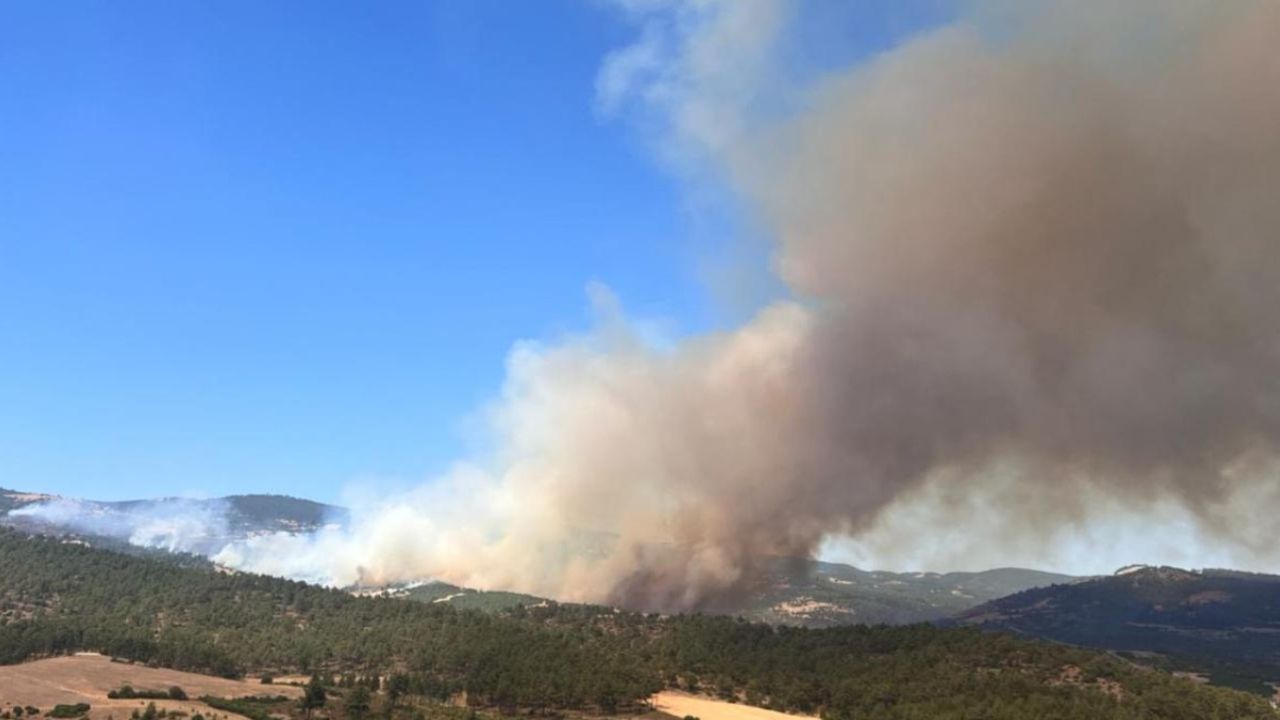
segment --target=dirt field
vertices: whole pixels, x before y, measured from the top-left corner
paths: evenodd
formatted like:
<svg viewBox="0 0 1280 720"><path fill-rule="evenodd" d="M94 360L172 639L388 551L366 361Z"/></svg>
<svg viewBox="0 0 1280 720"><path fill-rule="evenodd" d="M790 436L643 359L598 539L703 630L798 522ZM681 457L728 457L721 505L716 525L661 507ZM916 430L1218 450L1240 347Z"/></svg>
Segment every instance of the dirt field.
<svg viewBox="0 0 1280 720"><path fill-rule="evenodd" d="M793 720L797 717L803 717L755 707L672 691L664 691L654 696L655 708L678 718L691 715L703 720Z"/></svg>
<svg viewBox="0 0 1280 720"><path fill-rule="evenodd" d="M74 656L53 658L15 665L0 666L0 707L34 705L46 712L56 704L89 703L92 707L90 717L94 720L127 720L132 710L146 706L146 700L111 700L106 697L108 692L125 684L141 689L164 690L178 685L192 698L207 695L234 697L263 694L297 696L302 692L299 688L228 680L202 675L114 662L101 655L83 654ZM155 701L158 708L180 709L189 713L200 712L207 717L226 717L228 713L215 711L196 701Z"/></svg>

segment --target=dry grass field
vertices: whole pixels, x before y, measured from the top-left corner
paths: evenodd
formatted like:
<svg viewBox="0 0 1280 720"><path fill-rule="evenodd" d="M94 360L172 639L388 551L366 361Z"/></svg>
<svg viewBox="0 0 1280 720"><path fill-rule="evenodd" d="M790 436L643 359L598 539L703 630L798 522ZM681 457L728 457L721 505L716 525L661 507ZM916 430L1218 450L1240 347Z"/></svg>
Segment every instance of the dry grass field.
<svg viewBox="0 0 1280 720"><path fill-rule="evenodd" d="M654 696L654 706L660 711L679 718L693 716L703 720L793 720L797 717L803 717L755 707L672 691L664 691Z"/></svg>
<svg viewBox="0 0 1280 720"><path fill-rule="evenodd" d="M166 690L173 686L182 687L192 701L155 701L158 708L175 709L191 713L199 712L210 718L232 717L228 713L211 709L194 699L204 695L227 697L268 694L295 697L301 694L300 688L230 680L197 674L116 662L97 654L80 654L0 667L0 707L33 705L46 712L57 704L89 703L92 707L89 717L93 720L127 720L133 709L144 707L150 701L140 700L107 699L107 692L127 684L139 689Z"/></svg>

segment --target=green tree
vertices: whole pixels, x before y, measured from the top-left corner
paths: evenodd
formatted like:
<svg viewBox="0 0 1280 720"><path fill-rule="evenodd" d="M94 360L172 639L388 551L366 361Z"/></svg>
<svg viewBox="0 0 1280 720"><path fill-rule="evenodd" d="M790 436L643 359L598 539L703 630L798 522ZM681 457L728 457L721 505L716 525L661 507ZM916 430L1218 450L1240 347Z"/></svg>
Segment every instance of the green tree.
<svg viewBox="0 0 1280 720"><path fill-rule="evenodd" d="M327 698L326 691L323 682L318 674L313 674L304 689L304 693L299 704L309 718L313 710L322 707L326 704Z"/></svg>
<svg viewBox="0 0 1280 720"><path fill-rule="evenodd" d="M371 697L368 689L363 685L359 685L351 690L346 699L345 708L348 716L354 720L360 720L366 716L370 708Z"/></svg>
<svg viewBox="0 0 1280 720"><path fill-rule="evenodd" d="M395 674L388 679L386 685L386 692L390 703L393 708L396 705L401 697L408 693L410 684L409 676L401 674Z"/></svg>

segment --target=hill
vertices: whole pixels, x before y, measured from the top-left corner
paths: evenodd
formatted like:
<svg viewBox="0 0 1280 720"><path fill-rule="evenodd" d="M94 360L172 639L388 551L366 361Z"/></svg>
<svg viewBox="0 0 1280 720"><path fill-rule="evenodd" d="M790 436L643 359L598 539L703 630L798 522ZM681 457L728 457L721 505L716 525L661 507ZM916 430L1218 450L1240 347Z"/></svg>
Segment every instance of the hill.
<svg viewBox="0 0 1280 720"><path fill-rule="evenodd" d="M906 624L939 620L985 602L1030 588L1077 581L1073 576L1016 568L1004 568L978 572L933 573L929 572L900 573L862 570L845 564L779 559L771 564L766 574L740 605L711 608L717 612L740 615L750 619L770 623L822 627L853 623L880 624Z"/></svg>
<svg viewBox="0 0 1280 720"><path fill-rule="evenodd" d="M82 703L90 705L90 718L126 718L145 703L136 699L112 698L108 694L126 685L136 689L153 689L165 691L174 687L180 687L189 700L162 700L156 704L172 717L181 717L180 713L210 713L209 706L197 700L200 696L239 697L263 693L263 685L112 660L104 656L91 654L49 658L16 665L0 666L0 707L34 706L47 711L58 704L71 705ZM270 687L272 694L295 698L302 694L298 688L283 686Z"/></svg>
<svg viewBox="0 0 1280 720"><path fill-rule="evenodd" d="M1266 685L1280 680L1280 576L1221 570L1187 571L1179 568L1134 566L1114 575L1078 583L1026 590L960 613L957 623L989 629L1000 629L1074 644L1136 653L1170 668L1204 673L1217 681L1245 687L1258 692L1270 692Z"/></svg>
<svg viewBox="0 0 1280 720"><path fill-rule="evenodd" d="M705 613L740 617L759 622L817 628L857 623L899 625L941 620L978 604L1030 588L1077 581L1073 576L1013 568L976 572L936 573L900 573L861 570L850 565L779 558L768 565L765 575L736 603L702 608ZM549 599L520 593L479 590L433 581L354 591L360 593L431 603L447 603L456 607L505 612L519 605L531 606L548 603Z"/></svg>
<svg viewBox="0 0 1280 720"><path fill-rule="evenodd" d="M405 584L365 591L356 590L357 594L363 594L372 596L404 599L423 603L438 604L444 603L457 608L494 612L509 611L520 606L531 607L545 605L551 602L549 599L525 594L502 591L485 591L462 587L438 581Z"/></svg>
<svg viewBox="0 0 1280 720"><path fill-rule="evenodd" d="M274 578L183 567L46 538L0 532L0 661L8 663L88 649L166 667L231 676L262 672L404 678L394 684L410 696L441 700L464 692L469 705L539 712L554 709L605 715L644 707L648 697L662 688L708 693L778 710L821 714L835 720L859 718L1113 718L1276 718L1266 701L1242 693L1202 686L1094 652L959 628L846 626L826 629L775 627L722 617L641 615L604 608L551 604L496 613L461 610L448 605L363 597Z"/></svg>
<svg viewBox="0 0 1280 720"><path fill-rule="evenodd" d="M80 537L88 541L115 541L143 547L208 555L214 554L229 542L267 533L306 533L315 531L328 524L346 522L347 511L343 508L289 496L262 494L233 495L210 499L166 498L119 501L98 501L0 489L0 524L31 533Z"/></svg>
<svg viewBox="0 0 1280 720"><path fill-rule="evenodd" d="M703 608L705 612L738 616L769 623L821 627L852 623L903 624L940 620L987 601L1033 587L1075 581L1072 576L1017 568L951 573L866 571L844 564L779 557L764 564L766 570L749 592L731 604ZM349 516L345 509L299 498L276 495L236 495L207 500L175 498L111 502L70 499L41 494L0 490L0 523L28 532L71 536L118 551L130 551L129 545L212 556L233 540L273 532L309 533L331 523L344 524ZM538 604L546 599L518 593L463 588L423 578L423 582L379 588L352 588L358 593L388 595L467 608L505 610L520 604Z"/></svg>
<svg viewBox="0 0 1280 720"><path fill-rule="evenodd" d="M24 492L2 488L0 488L0 515L6 514L11 510L35 503L55 499L55 496L39 493Z"/></svg>

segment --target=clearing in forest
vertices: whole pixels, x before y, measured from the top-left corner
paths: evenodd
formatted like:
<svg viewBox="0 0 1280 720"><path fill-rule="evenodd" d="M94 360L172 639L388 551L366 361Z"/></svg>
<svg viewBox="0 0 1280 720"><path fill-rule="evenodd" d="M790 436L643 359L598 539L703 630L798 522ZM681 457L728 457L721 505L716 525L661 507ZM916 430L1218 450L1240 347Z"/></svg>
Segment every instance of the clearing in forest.
<svg viewBox="0 0 1280 720"><path fill-rule="evenodd" d="M702 720L794 720L798 717L804 717L756 707L673 691L665 691L653 696L654 706L661 711L679 718L693 716Z"/></svg>

